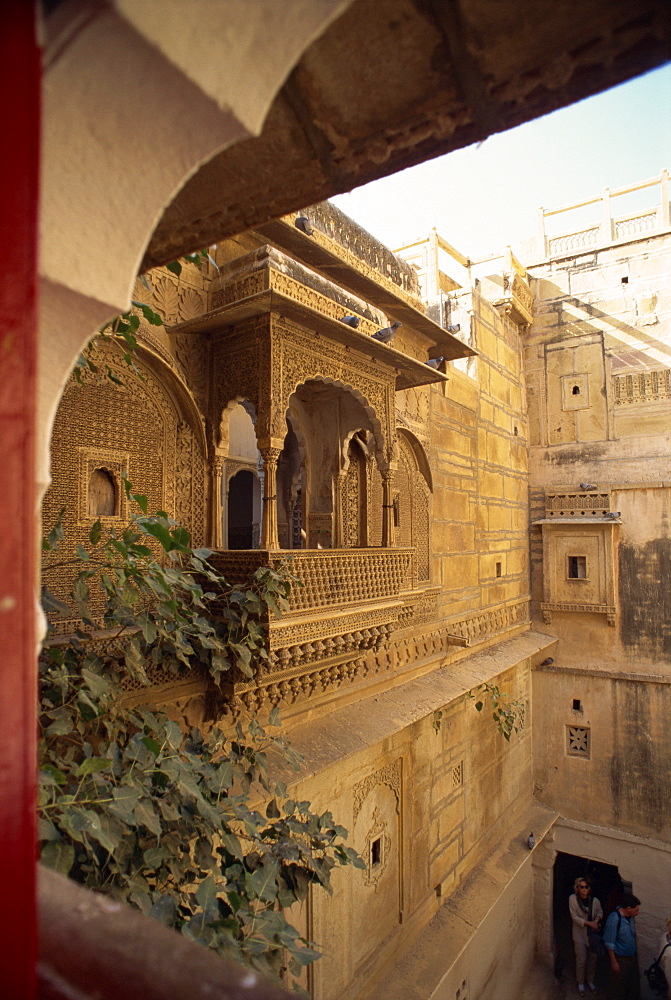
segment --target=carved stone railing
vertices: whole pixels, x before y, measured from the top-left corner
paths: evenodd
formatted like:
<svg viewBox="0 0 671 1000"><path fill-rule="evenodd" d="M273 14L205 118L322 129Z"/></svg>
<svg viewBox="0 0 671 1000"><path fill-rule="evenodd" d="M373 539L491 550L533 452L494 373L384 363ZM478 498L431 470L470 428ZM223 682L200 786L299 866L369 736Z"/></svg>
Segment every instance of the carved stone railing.
<svg viewBox="0 0 671 1000"><path fill-rule="evenodd" d="M611 506L610 490L595 489L594 491L579 491L546 493L545 504L545 518L552 518L571 517L587 515L600 516L610 512Z"/></svg>
<svg viewBox="0 0 671 1000"><path fill-rule="evenodd" d="M614 375L611 382L613 399L616 405L656 402L660 400L666 400L671 398L671 369L631 373Z"/></svg>
<svg viewBox="0 0 671 1000"><path fill-rule="evenodd" d="M548 241L548 249L547 256L553 257L569 255L575 252L579 252L585 249L597 246L599 235L599 225L575 232L551 238Z"/></svg>
<svg viewBox="0 0 671 1000"><path fill-rule="evenodd" d="M215 552L210 561L231 584L245 583L257 568L267 566L277 569L284 564L303 585L292 587L289 610L278 619L268 618L268 662L258 668L253 680L236 673L224 686L225 708L242 704L250 710L256 710L340 685L344 679L355 678L367 653L380 651L407 612L408 598L405 594L414 548L366 548L361 549L286 550L282 551L252 550Z"/></svg>
<svg viewBox="0 0 671 1000"><path fill-rule="evenodd" d="M671 228L671 207L669 199L669 174L665 168L658 176L636 184L614 190L604 189L601 194L581 202L551 210L539 209L539 252L544 259L576 255L593 248L598 248ZM595 211L599 211L600 220L585 228L555 236L547 236L545 226L546 218L584 208L595 206ZM658 205L632 213L614 216L612 209L618 198L649 188L658 188Z"/></svg>
<svg viewBox="0 0 671 1000"><path fill-rule="evenodd" d="M658 226L658 213L656 209L639 213L616 219L613 221L614 239L619 240L647 232L654 231Z"/></svg>

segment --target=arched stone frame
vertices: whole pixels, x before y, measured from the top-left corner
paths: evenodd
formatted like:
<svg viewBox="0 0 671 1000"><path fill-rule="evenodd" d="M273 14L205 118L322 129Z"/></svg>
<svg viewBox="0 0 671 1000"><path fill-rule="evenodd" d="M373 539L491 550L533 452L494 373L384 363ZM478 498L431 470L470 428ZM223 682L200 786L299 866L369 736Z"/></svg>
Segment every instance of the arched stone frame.
<svg viewBox="0 0 671 1000"><path fill-rule="evenodd" d="M301 420L301 411L294 406L290 406L286 418L287 431L278 461L278 532L283 534L287 543L286 548L296 549L305 547L308 540L304 525L308 501L307 490L307 445ZM286 471L281 475L283 458L288 458L287 447L293 437L295 444L294 455L299 459L287 479ZM284 523L280 519L280 513L284 513Z"/></svg>
<svg viewBox="0 0 671 1000"><path fill-rule="evenodd" d="M235 395L231 397L220 409L216 417L212 445L212 456L210 460L211 487L210 494L210 529L209 544L215 549L228 547L228 529L227 501L230 478L242 468L248 468L254 472L259 484L259 491L262 491L263 478L258 461L245 463L230 459L230 416L237 406L243 406L256 428L256 407L246 396ZM258 547L259 538L253 547Z"/></svg>
<svg viewBox="0 0 671 1000"><path fill-rule="evenodd" d="M360 438L361 430L355 430L347 435L343 447L344 456L342 470L336 477L336 500L341 526L339 545L346 548L367 546L368 542L368 518L367 461L369 457L368 450Z"/></svg>
<svg viewBox="0 0 671 1000"><path fill-rule="evenodd" d="M306 505L309 546L313 535L320 539L319 544L323 547L341 547L344 543L343 528L342 489L347 466L347 449L353 435L363 430L368 435L369 465L374 464L381 480L384 494L385 482L390 483L391 464L388 460L391 445L384 446L384 427L374 407L360 389L342 379L314 372L314 359L309 358L309 375L304 370L300 377L296 374L282 379L282 392L284 397L291 388L284 413L288 414L293 406L298 419L296 423L308 422L308 415L303 413L304 402L300 400L299 391L313 383L331 386L340 393L350 397L358 404L365 421L349 427L338 442L333 458L330 483L332 493L329 513L315 512L310 501L314 485L314 476L308 462L306 480L308 494ZM381 514L380 522L384 525L385 515L384 506L386 502L383 494L379 499ZM361 539L361 544L369 544L367 524L365 537ZM383 527L380 533L380 543L386 546ZM370 508L370 490L366 490L366 504ZM274 417L274 426L279 430L279 421ZM380 392L381 401L385 399L385 392ZM386 536L391 540L391 532Z"/></svg>
<svg viewBox="0 0 671 1000"><path fill-rule="evenodd" d="M395 527L397 544L415 548L412 572L412 579L408 581L412 586L429 584L431 579L431 510L432 480L430 467L423 447L416 437L404 428L398 428L399 459L393 482L393 493L394 513L397 520Z"/></svg>
<svg viewBox="0 0 671 1000"><path fill-rule="evenodd" d="M45 554L44 565L64 563L79 543L86 547L91 527L99 517L112 529L122 531L130 518L141 510L126 494L124 481L128 478L135 491L147 496L149 513L163 509L189 530L195 547L204 544L206 528L206 473L205 440L202 421L187 389L163 359L139 344L136 360L137 372L126 365L117 349L103 342L97 346L98 373L85 373L83 388L73 378L64 392L54 422L52 486L43 500L44 523L51 526L62 508L65 536L55 557ZM91 509L89 490L92 473L102 468L109 476L115 492L114 511L102 515ZM65 598L70 585L69 570L53 567L48 576L50 589ZM102 603L95 596L91 605L95 614L102 613ZM106 374L107 367L121 380L115 385ZM72 627L65 620L56 627Z"/></svg>

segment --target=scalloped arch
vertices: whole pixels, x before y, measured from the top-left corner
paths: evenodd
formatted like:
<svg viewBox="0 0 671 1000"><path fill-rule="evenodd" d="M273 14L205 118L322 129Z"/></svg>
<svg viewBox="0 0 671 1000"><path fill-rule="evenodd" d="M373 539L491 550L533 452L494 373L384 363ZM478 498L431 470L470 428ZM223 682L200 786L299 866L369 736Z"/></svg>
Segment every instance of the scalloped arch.
<svg viewBox="0 0 671 1000"><path fill-rule="evenodd" d="M376 445L375 452L376 461L380 469L388 467L384 454L385 436L382 424L372 404L362 392L346 382L329 376L313 374L308 378L296 383L289 395L289 401L301 386L307 385L312 382L320 382L342 390L354 397L361 405L370 422L372 431ZM285 415L289 412L290 406L286 407Z"/></svg>

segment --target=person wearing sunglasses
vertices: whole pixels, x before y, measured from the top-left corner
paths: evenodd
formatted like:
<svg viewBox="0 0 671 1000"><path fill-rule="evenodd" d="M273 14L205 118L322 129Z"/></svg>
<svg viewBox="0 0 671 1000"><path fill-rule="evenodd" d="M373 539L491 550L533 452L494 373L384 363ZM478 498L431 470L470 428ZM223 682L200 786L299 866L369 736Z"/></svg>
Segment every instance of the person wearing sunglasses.
<svg viewBox="0 0 671 1000"><path fill-rule="evenodd" d="M579 995L585 996L585 975L587 971L587 985L592 993L596 992L595 977L597 954L590 948L589 931L598 932L603 914L602 906L599 900L592 896L589 881L584 877L578 877L574 884L574 892L569 899L569 910L572 922L572 935L575 953L577 987Z"/></svg>

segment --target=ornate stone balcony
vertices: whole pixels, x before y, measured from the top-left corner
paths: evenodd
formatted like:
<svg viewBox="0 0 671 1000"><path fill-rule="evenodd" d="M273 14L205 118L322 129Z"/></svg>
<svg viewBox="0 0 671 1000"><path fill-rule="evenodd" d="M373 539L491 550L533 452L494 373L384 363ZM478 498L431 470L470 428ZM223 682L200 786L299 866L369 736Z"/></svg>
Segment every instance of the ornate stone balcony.
<svg viewBox="0 0 671 1000"><path fill-rule="evenodd" d="M289 611L280 618L267 620L269 662L253 680L237 674L223 687L227 703L240 702L252 710L292 701L313 691L323 691L359 674L367 652L378 651L397 627L407 605L407 592L411 586L413 548L363 548L359 549L218 551L210 560L230 583L244 583L258 567L286 565L304 586L292 588Z"/></svg>

